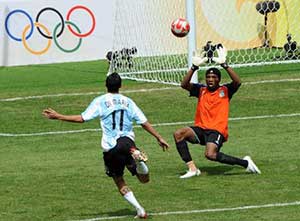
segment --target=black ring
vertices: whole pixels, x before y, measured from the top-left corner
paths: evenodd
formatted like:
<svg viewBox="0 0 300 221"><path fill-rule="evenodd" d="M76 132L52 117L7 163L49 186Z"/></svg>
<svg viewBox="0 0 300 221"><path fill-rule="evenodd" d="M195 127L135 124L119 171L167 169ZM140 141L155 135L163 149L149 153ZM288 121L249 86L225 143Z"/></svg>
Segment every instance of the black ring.
<svg viewBox="0 0 300 221"><path fill-rule="evenodd" d="M55 9L51 7L46 7L39 11L39 12L36 17L36 22L38 22L40 16L44 11L49 10L56 12L58 15L60 17L62 26L60 31L57 35L56 38L57 38L63 33L65 25L64 19L62 15L61 16L60 12ZM51 36L49 36L43 33L41 29L38 26L37 28L38 30L41 35L48 39L53 39L53 37Z"/></svg>

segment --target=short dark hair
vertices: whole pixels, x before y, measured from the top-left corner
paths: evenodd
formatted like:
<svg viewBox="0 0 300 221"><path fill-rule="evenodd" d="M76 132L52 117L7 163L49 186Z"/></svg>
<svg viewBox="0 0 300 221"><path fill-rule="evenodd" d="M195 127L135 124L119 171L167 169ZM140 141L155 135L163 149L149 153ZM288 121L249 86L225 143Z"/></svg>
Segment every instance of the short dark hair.
<svg viewBox="0 0 300 221"><path fill-rule="evenodd" d="M106 81L106 85L108 92L119 92L119 88L121 87L121 80L122 82L120 75L117 73L115 72L113 73L108 76L107 75Z"/></svg>
<svg viewBox="0 0 300 221"><path fill-rule="evenodd" d="M211 73L212 73L218 76L219 80L221 80L221 73L219 69L215 68L209 68L206 72L206 76Z"/></svg>

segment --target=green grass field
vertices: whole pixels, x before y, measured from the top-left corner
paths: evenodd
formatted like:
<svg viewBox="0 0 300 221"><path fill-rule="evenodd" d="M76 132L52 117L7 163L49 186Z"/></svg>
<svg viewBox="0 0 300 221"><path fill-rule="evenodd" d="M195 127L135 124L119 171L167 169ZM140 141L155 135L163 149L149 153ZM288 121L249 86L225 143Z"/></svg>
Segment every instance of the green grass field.
<svg viewBox="0 0 300 221"><path fill-rule="evenodd" d="M130 81L124 81L122 89L124 94L134 99L144 112L149 120L171 145L169 152L163 152L157 144L156 140L139 127L135 128L137 145L148 153L151 178L150 184L141 184L126 171L125 178L140 202L150 214L149 220L215 220L219 221L236 220L300 220L300 164L298 151L300 140L300 64L290 64L236 69L244 83L231 102L229 129L230 133L229 141L222 147L222 152L241 157L249 154L261 170L261 175L249 174L242 168L224 165L206 160L204 156L204 148L197 145L190 145L190 149L195 162L202 172L201 176L185 180L178 179L187 170L176 150L172 135L177 128L192 124L197 99L188 97L188 93L178 87ZM37 221L56 220L60 221L79 220L83 221L108 220L132 220L136 211L120 196L112 180L105 175L100 144L101 132L96 130L99 126L98 120L82 124L46 120L41 114L44 108L51 107L64 114L80 114L94 97L105 92L104 81L106 76L107 64L103 61L3 68L0 69L0 196L0 221ZM140 89L163 88L172 87L171 89L146 91ZM223 83L229 80L223 72Z"/></svg>

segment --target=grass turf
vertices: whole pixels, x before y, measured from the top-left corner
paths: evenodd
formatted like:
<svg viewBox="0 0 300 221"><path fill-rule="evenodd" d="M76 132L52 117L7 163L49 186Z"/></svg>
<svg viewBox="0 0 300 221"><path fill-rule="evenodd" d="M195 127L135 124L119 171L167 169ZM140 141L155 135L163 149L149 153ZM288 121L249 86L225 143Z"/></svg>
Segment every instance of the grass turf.
<svg viewBox="0 0 300 221"><path fill-rule="evenodd" d="M299 116L293 116L246 120L232 120L229 124L230 134L229 141L221 148L225 153L241 157L250 154L262 172L261 176L245 173L244 169L234 166L229 166L207 161L204 157L204 148L197 145L190 145L192 156L203 173L200 177L184 180L177 178L187 169L180 159L173 141L172 134L177 128L190 125L183 123L177 125L161 126L155 127L172 146L167 153L161 151L154 138L140 128L136 128L136 143L149 154L149 165L151 173L151 182L145 185L139 184L137 180L126 172L125 178L139 200L149 213L153 213L149 220L298 220L300 215L299 205L227 211L194 213L188 211L197 210L240 207L252 205L260 205L300 201L299 168L299 158L297 152L300 128ZM119 195L111 179L105 175L100 145L101 131L39 136L11 137L0 136L0 209L0 220L80 220L105 217L126 216L117 220L131 220L136 211ZM3 68L0 69L0 99L28 96L65 93L105 92L104 82L107 66L104 61ZM83 124L76 124L47 120L41 116L42 108L51 107L65 114L80 114L96 95L82 95L78 96L47 97L43 98L13 101L1 101L0 122L0 133L27 134L43 132L88 129L99 128L98 120ZM250 85L244 84L232 100L230 116L234 118L241 117L300 113L300 90L299 81ZM125 94L133 98L145 113L151 123L192 122L197 99L188 97L188 93L179 88L170 90L129 93ZM298 79L300 64L291 64L237 69L244 83L265 80ZM124 81L123 91L129 90L165 87L164 85L128 81ZM174 212L187 210L188 214L156 215L160 212ZM229 80L223 72L223 82Z"/></svg>

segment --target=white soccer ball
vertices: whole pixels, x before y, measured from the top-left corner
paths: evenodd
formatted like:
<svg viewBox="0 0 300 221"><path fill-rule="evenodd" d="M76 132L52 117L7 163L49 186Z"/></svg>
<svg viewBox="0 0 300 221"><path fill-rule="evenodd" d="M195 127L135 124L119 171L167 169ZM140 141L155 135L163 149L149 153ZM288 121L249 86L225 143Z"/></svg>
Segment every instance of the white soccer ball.
<svg viewBox="0 0 300 221"><path fill-rule="evenodd" d="M184 37L189 33L190 29L190 25L188 21L186 19L182 18L178 18L174 20L171 25L171 30L173 34L177 37Z"/></svg>

